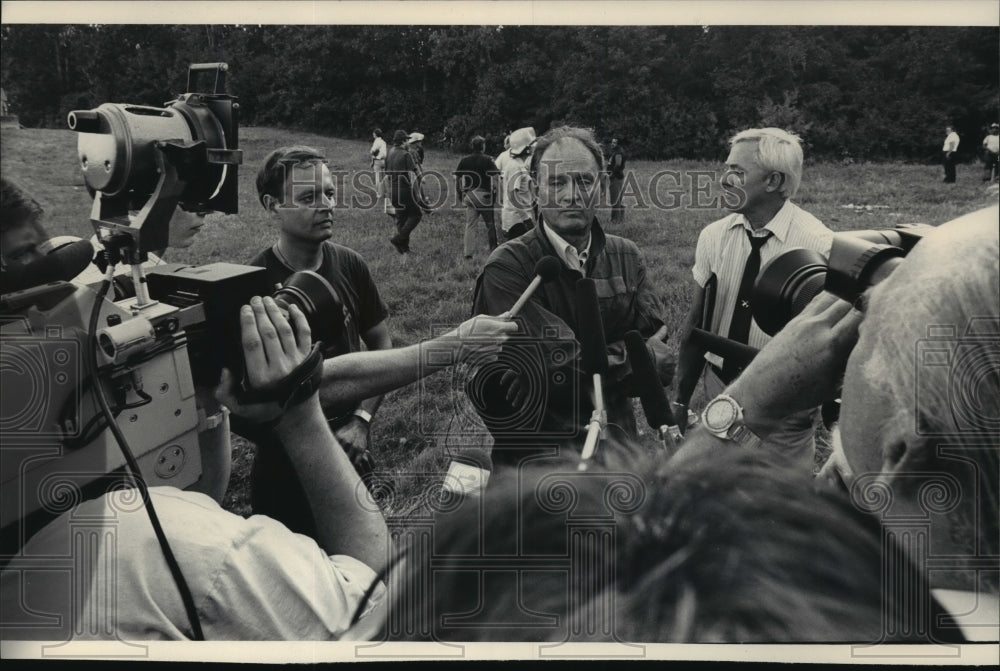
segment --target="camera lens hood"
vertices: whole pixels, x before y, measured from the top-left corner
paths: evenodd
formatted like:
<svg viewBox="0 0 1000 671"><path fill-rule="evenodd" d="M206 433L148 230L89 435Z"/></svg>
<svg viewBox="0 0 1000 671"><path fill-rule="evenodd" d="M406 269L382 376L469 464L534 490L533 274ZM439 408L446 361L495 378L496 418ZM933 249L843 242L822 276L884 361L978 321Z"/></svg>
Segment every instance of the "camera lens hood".
<svg viewBox="0 0 1000 671"><path fill-rule="evenodd" d="M760 329L769 335L773 335L779 331L811 301L823 288L827 272L827 260L817 251L805 249L793 249L769 261L763 268L755 285L751 302L753 317Z"/></svg>

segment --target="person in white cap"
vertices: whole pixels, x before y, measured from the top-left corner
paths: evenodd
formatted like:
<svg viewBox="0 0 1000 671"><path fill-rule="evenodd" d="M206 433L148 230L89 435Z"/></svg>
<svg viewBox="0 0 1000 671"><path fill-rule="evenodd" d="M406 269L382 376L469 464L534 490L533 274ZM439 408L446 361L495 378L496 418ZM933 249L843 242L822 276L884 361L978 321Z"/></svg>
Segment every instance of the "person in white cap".
<svg viewBox="0 0 1000 671"><path fill-rule="evenodd" d="M418 132L414 132L409 134L407 141L407 150L413 155L415 163L419 166L423 164L424 158L424 150L421 142L424 140L424 135Z"/></svg>
<svg viewBox="0 0 1000 671"><path fill-rule="evenodd" d="M528 164L536 138L535 131L531 126L515 130L510 136L509 160L505 161L501 174L504 195L501 213L501 227L506 240L512 240L532 229L533 225L532 202Z"/></svg>

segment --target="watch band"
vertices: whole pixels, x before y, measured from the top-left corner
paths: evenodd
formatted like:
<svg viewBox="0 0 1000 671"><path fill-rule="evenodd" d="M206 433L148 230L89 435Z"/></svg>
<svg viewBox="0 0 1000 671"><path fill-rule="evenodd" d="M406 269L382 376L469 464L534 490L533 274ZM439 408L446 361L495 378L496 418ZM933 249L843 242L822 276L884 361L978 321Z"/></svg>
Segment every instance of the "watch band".
<svg viewBox="0 0 1000 671"><path fill-rule="evenodd" d="M702 423L711 434L723 440L730 440L748 448L758 448L763 441L744 423L742 408L736 400L727 394L722 393L713 398L706 406L702 414ZM714 406L721 406L728 409L732 417L720 424L715 423L712 413Z"/></svg>
<svg viewBox="0 0 1000 671"><path fill-rule="evenodd" d="M352 414L357 417L364 421L365 423L370 425L373 417L371 413L362 408L357 408L359 409L354 410Z"/></svg>

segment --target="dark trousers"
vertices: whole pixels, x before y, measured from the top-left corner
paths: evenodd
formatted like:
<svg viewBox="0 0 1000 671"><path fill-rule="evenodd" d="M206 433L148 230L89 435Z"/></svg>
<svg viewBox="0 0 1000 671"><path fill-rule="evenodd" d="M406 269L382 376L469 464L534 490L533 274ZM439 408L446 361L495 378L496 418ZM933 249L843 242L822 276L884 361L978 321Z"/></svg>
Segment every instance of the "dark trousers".
<svg viewBox="0 0 1000 671"><path fill-rule="evenodd" d="M611 223L621 223L624 218L624 208L621 201L621 197L624 183L624 177L611 177L609 181L609 189L610 203L612 207L611 219Z"/></svg>
<svg viewBox="0 0 1000 671"><path fill-rule="evenodd" d="M983 174L983 182L990 182L995 174L1000 178L1000 155L986 150L985 154Z"/></svg>
<svg viewBox="0 0 1000 671"><path fill-rule="evenodd" d="M414 204L407 204L405 207L397 209L395 216L396 222L397 233L392 240L400 247L405 250L409 250L410 235L422 219L423 212Z"/></svg>
<svg viewBox="0 0 1000 671"><path fill-rule="evenodd" d="M954 152L943 152L943 161L945 177L944 182L949 183L954 183L956 180L956 158Z"/></svg>

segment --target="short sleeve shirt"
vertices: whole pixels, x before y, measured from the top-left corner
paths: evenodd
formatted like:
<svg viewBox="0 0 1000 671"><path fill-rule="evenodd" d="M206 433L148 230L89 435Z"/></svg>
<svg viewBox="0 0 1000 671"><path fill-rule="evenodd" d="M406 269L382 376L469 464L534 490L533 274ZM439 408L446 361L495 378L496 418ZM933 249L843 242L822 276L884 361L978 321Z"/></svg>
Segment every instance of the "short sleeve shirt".
<svg viewBox="0 0 1000 671"><path fill-rule="evenodd" d="M278 522L258 514L247 519L224 510L210 496L169 487L153 487L149 491L167 538L192 594L206 640L335 640L347 630L358 607L365 617L384 601L385 590L372 568L346 555L327 556L312 538L292 532ZM192 632L186 611L141 502L133 490L115 492L80 504L39 531L1 574L3 638L63 640L71 639L180 640L191 638ZM17 627L33 613L52 613L39 628ZM365 593L374 585L371 597L365 600Z"/></svg>
<svg viewBox="0 0 1000 671"><path fill-rule="evenodd" d="M713 273L718 278L717 291L712 321L712 332L724 336L728 333L745 264L750 251L747 230L752 230L749 223L742 214L734 213L705 227L699 236L692 273L696 282L703 288ZM812 215L798 207L789 200L763 228L773 233L761 248L761 269L774 258L791 249L802 248L815 250L828 259L833 241L833 232ZM748 344L757 348L763 347L771 338L752 321ZM705 358L714 365L722 366L722 358L709 352Z"/></svg>

